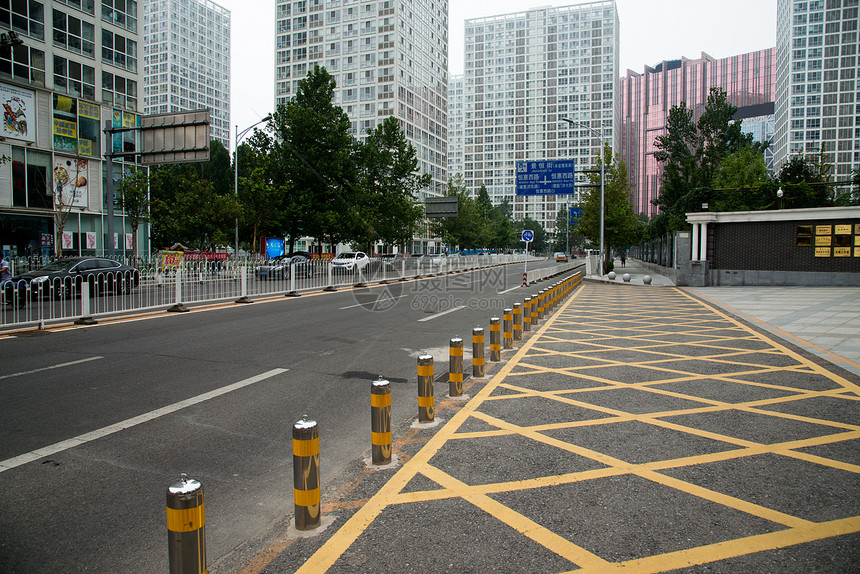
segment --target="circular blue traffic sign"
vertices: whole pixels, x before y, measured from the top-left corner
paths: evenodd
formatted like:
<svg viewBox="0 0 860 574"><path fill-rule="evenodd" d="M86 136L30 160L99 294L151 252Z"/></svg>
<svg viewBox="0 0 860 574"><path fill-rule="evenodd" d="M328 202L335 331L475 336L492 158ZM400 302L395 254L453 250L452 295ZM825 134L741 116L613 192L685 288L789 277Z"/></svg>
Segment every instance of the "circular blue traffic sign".
<svg viewBox="0 0 860 574"><path fill-rule="evenodd" d="M522 233L522 241L527 242L532 242L534 239L534 231L530 230L523 230Z"/></svg>

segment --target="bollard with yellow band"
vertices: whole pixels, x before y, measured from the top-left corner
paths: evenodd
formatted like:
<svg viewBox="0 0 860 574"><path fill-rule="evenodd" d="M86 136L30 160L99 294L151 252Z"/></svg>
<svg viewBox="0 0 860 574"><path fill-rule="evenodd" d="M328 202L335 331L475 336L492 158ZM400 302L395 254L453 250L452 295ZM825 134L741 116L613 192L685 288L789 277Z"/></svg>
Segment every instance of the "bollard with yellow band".
<svg viewBox="0 0 860 574"><path fill-rule="evenodd" d="M320 508L319 436L318 422L308 419L306 414L302 420L296 422L293 426L292 435L294 478L295 524L297 530L310 530L318 527L321 521Z"/></svg>
<svg viewBox="0 0 860 574"><path fill-rule="evenodd" d="M381 377L372 382L371 393L371 427L372 449L372 464L377 465L385 465L390 463L392 454L391 411L391 390L389 381Z"/></svg>
<svg viewBox="0 0 860 574"><path fill-rule="evenodd" d="M522 340L523 322L523 314L522 303L514 303L513 308L513 340Z"/></svg>
<svg viewBox="0 0 860 574"><path fill-rule="evenodd" d="M496 362L501 360L501 327L500 320L498 317L490 318L490 360Z"/></svg>
<svg viewBox="0 0 860 574"><path fill-rule="evenodd" d="M449 353L449 397L461 397L463 389L463 358L464 344L462 338L453 338L450 340Z"/></svg>
<svg viewBox="0 0 860 574"><path fill-rule="evenodd" d="M539 324L539 314L538 310L540 294L538 293L531 296L531 326L536 328Z"/></svg>
<svg viewBox="0 0 860 574"><path fill-rule="evenodd" d="M531 297L525 297L523 303L523 331L531 331L532 317L532 301Z"/></svg>
<svg viewBox="0 0 860 574"><path fill-rule="evenodd" d="M200 574L206 572L205 518L203 487L199 481L187 478L186 474L181 474L180 479L169 486L167 492L167 519L169 554L169 574Z"/></svg>
<svg viewBox="0 0 860 574"><path fill-rule="evenodd" d="M482 378L485 374L485 356L484 349L485 347L484 328L473 328L472 334L473 350L472 369L474 378Z"/></svg>
<svg viewBox="0 0 860 574"><path fill-rule="evenodd" d="M538 294L538 318L542 320L544 319L546 311L546 290L540 290Z"/></svg>
<svg viewBox="0 0 860 574"><path fill-rule="evenodd" d="M419 417L419 423L428 423L434 421L434 408L435 404L434 387L434 367L432 355L424 354L418 357L418 364L417 368L418 380L418 395Z"/></svg>
<svg viewBox="0 0 860 574"><path fill-rule="evenodd" d="M513 311L510 307L503 310L503 347L510 350L513 346Z"/></svg>

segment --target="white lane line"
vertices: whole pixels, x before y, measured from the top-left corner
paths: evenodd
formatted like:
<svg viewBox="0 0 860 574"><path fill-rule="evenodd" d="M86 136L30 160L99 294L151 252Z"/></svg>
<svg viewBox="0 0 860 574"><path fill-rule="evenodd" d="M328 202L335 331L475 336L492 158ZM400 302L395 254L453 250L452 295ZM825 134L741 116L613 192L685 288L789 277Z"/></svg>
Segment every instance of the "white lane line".
<svg viewBox="0 0 860 574"><path fill-rule="evenodd" d="M422 322L429 321L447 314L453 312L466 308L464 304L435 314L418 320L418 322Z"/></svg>
<svg viewBox="0 0 860 574"><path fill-rule="evenodd" d="M78 360L45 367L37 369L15 373L0 376L0 380L41 372L49 370L56 369L102 359L105 357L99 356L94 356L87 358Z"/></svg>
<svg viewBox="0 0 860 574"><path fill-rule="evenodd" d="M498 295L502 295L513 291L522 287L523 286L519 285L518 286L502 291L497 293Z"/></svg>
<svg viewBox="0 0 860 574"><path fill-rule="evenodd" d="M357 303L359 304L349 305L351 306L340 307L339 310L344 310L359 307L365 306L368 304L364 303ZM402 298L408 296L412 294L405 294L395 297L391 297L390 299L392 300Z"/></svg>
<svg viewBox="0 0 860 574"><path fill-rule="evenodd" d="M0 473L22 465L86 443L135 426L199 403L209 400L264 380L288 371L288 369L277 368L226 386L149 412L106 427L20 455L0 462Z"/></svg>

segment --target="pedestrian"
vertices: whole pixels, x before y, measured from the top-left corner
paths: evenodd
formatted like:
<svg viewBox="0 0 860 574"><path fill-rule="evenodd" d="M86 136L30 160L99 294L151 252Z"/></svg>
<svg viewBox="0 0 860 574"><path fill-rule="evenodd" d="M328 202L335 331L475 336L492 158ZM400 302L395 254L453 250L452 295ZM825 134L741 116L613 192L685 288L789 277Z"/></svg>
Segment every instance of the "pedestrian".
<svg viewBox="0 0 860 574"><path fill-rule="evenodd" d="M620 254L621 264L622 267L624 267L626 263L626 250L622 250Z"/></svg>
<svg viewBox="0 0 860 574"><path fill-rule="evenodd" d="M5 251L6 250L0 251L0 292L6 292L6 300L8 304L12 303L11 297L13 292L11 288L11 282L12 276L11 267ZM9 289L7 293L7 289L7 282Z"/></svg>

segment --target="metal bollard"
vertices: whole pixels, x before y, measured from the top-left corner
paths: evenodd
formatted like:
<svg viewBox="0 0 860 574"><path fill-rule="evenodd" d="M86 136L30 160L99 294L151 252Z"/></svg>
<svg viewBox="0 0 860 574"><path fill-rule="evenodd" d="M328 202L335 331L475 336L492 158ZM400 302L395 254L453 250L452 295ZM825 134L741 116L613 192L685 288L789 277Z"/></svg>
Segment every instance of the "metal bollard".
<svg viewBox="0 0 860 574"><path fill-rule="evenodd" d="M463 387L463 360L464 344L462 338L457 337L450 340L449 351L449 397L458 397L462 395Z"/></svg>
<svg viewBox="0 0 860 574"><path fill-rule="evenodd" d="M525 297L522 305L523 307L523 331L531 331L532 314L532 301L531 297Z"/></svg>
<svg viewBox="0 0 860 574"><path fill-rule="evenodd" d="M538 318L542 320L545 316L546 306L546 290L540 290L538 294Z"/></svg>
<svg viewBox="0 0 860 574"><path fill-rule="evenodd" d="M434 421L434 407L435 403L434 388L434 367L432 355L420 355L418 359L417 374L418 372L418 395L419 417L419 423L428 423Z"/></svg>
<svg viewBox="0 0 860 574"><path fill-rule="evenodd" d="M166 500L169 555L169 574L200 574L206 572L205 517L203 486L198 480L190 479L184 473L180 475L180 480L173 483L168 487Z"/></svg>
<svg viewBox="0 0 860 574"><path fill-rule="evenodd" d="M539 302L539 294L534 294L531 298L531 326L536 328L539 324L539 314L538 310Z"/></svg>
<svg viewBox="0 0 860 574"><path fill-rule="evenodd" d="M472 368L473 370L473 378L480 378L484 377L485 371L484 342L485 344L483 328L473 328L472 334L473 350Z"/></svg>
<svg viewBox="0 0 860 574"><path fill-rule="evenodd" d="M294 479L295 523L297 530L310 530L316 528L320 525L320 482L319 459L319 434L317 421L309 420L306 414L302 420L296 422L293 426L292 438L293 454Z"/></svg>
<svg viewBox="0 0 860 574"><path fill-rule="evenodd" d="M371 427L372 449L372 464L377 465L390 464L392 452L391 447L392 442L391 423L391 392L389 380L384 380L380 375L378 380L372 382L371 393Z"/></svg>
<svg viewBox="0 0 860 574"><path fill-rule="evenodd" d="M514 303L513 308L513 340L522 340L523 322L523 314L522 303Z"/></svg>
<svg viewBox="0 0 860 574"><path fill-rule="evenodd" d="M490 319L490 360L496 362L501 360L501 329L500 320L497 316Z"/></svg>
<svg viewBox="0 0 860 574"><path fill-rule="evenodd" d="M513 311L511 308L503 309L503 345L505 349L511 349L513 346Z"/></svg>

